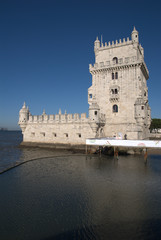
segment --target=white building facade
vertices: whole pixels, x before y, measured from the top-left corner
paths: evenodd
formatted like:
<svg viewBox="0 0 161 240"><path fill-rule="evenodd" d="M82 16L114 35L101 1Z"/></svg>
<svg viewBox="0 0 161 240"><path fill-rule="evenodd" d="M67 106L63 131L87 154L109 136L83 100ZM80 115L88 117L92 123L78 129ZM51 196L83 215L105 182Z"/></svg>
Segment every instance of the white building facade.
<svg viewBox="0 0 161 240"><path fill-rule="evenodd" d="M109 137L121 135L125 136L129 139L147 139L149 136L149 129L151 121L151 111L148 102L148 94L147 81L149 77L148 70L144 61L144 51L142 47L139 43L139 35L134 26L134 29L131 34L131 41L129 38L110 43L101 44L97 37L94 43L95 63L93 66L89 64L89 70L92 76L92 84L88 91L89 114L88 118L85 113L80 114L67 114L66 111L63 115L60 110L58 115L46 115L45 111L42 115L37 116L31 115L31 114L25 104L20 111L19 118L19 124L22 130L23 136L23 142L47 143L60 144L67 144L74 145L85 144L86 138L105 137Z"/></svg>

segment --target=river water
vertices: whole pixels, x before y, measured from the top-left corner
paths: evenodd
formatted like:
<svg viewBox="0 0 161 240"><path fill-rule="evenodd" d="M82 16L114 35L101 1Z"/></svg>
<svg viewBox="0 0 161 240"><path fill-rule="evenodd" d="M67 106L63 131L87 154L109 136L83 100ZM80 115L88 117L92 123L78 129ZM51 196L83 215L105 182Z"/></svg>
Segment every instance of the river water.
<svg viewBox="0 0 161 240"><path fill-rule="evenodd" d="M18 145L22 140L22 136L20 132L7 132L0 132L0 187L1 191L0 202L0 239L5 240L24 240L28 239L32 240L73 239L88 239L92 240L121 239L125 240L142 239L160 239L161 235L161 155L149 155L146 165L143 156L119 156L119 161L109 156L100 156L96 155L88 156L69 153L71 152L58 152L35 148L19 148ZM4 171L15 165L20 165L7 171Z"/></svg>

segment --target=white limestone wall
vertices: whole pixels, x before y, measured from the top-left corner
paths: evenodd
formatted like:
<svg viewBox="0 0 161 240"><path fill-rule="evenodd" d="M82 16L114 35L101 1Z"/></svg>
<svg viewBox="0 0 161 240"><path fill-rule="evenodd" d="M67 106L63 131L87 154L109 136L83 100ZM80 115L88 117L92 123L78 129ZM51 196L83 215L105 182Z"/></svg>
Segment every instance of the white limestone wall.
<svg viewBox="0 0 161 240"><path fill-rule="evenodd" d="M80 123L81 122L76 123L70 122L72 123L51 123L53 124L47 123L28 123L26 128L24 132L23 139L24 142L50 143L61 144L74 144L72 145L79 144L85 144L86 137L87 138L92 137L94 138L95 136L88 122Z"/></svg>

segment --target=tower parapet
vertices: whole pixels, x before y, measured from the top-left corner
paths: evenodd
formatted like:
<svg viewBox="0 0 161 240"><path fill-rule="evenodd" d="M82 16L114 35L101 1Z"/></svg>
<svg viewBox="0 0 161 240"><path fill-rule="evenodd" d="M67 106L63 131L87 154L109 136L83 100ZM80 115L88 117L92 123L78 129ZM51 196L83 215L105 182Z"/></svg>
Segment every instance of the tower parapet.
<svg viewBox="0 0 161 240"><path fill-rule="evenodd" d="M59 109L59 114L46 115L48 114L44 113L44 111L42 115L31 115L24 120L24 118L22 114L22 111L24 114L24 110L23 108L20 110L21 114L21 120L19 120L19 122L20 128L22 124L27 125L27 123L31 124L32 123L52 123L50 124L57 123L67 123L84 122L88 122L88 118L86 117L86 113L81 113L81 115L77 113L73 114L67 114L66 112L63 114L62 114Z"/></svg>
<svg viewBox="0 0 161 240"><path fill-rule="evenodd" d="M94 43L94 48L95 52L97 50L102 51L102 50L111 48L120 47L131 44L138 43L139 43L139 36L138 32L135 28L135 26L131 34L131 41L128 36L127 39L123 38L123 39L116 40L111 42L109 40L108 44L107 42L103 43L100 44L100 42L98 38L98 36L96 39Z"/></svg>

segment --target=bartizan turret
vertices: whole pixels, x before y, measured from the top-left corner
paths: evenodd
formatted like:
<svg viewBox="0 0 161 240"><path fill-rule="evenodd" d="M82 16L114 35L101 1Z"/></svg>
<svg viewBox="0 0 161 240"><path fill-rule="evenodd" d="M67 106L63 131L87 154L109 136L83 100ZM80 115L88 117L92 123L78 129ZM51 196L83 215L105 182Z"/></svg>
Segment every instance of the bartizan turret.
<svg viewBox="0 0 161 240"><path fill-rule="evenodd" d="M100 109L98 105L93 98L93 101L91 105L89 107L89 114L90 126L92 130L95 134L97 133L99 126L100 113Z"/></svg>
<svg viewBox="0 0 161 240"><path fill-rule="evenodd" d="M94 50L96 54L97 50L99 50L100 46L100 41L98 39L98 37L97 37L94 43Z"/></svg>
<svg viewBox="0 0 161 240"><path fill-rule="evenodd" d="M135 25L134 28L131 34L131 38L133 43L139 43L139 37L138 32L135 28Z"/></svg>
<svg viewBox="0 0 161 240"><path fill-rule="evenodd" d="M26 107L25 101L24 104L19 113L19 120L18 124L19 124L22 130L22 134L25 130L27 125L27 123L29 119L29 109L30 108Z"/></svg>

